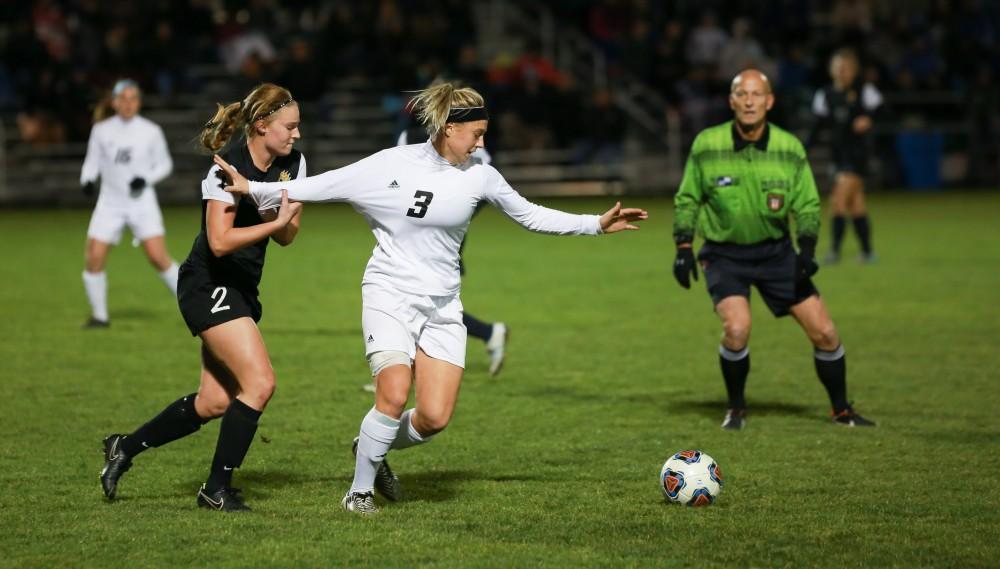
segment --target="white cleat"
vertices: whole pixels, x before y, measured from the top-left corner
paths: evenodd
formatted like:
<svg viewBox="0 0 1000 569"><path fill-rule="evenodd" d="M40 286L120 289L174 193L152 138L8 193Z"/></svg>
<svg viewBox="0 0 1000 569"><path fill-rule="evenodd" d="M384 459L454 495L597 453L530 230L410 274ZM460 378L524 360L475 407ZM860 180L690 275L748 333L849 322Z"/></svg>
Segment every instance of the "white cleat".
<svg viewBox="0 0 1000 569"><path fill-rule="evenodd" d="M491 376L496 376L500 371L504 362L505 356L505 349L509 334L507 326L501 322L493 323L492 334L486 345L487 350L490 360L489 372Z"/></svg>
<svg viewBox="0 0 1000 569"><path fill-rule="evenodd" d="M374 496L373 492L366 492L362 493L349 491L342 500L342 505L345 511L364 516L377 514L380 511L374 502Z"/></svg>

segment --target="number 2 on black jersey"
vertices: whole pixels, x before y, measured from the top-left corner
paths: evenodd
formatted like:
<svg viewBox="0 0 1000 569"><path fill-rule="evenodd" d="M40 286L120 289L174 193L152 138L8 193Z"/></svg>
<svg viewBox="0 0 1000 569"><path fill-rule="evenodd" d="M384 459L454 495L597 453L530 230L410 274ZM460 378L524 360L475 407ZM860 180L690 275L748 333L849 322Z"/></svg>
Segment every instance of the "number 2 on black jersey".
<svg viewBox="0 0 1000 569"><path fill-rule="evenodd" d="M415 207L408 209L406 216L417 218L422 218L426 215L428 207L433 199L433 193L431 192L419 190L415 192L414 197L416 200L414 204Z"/></svg>

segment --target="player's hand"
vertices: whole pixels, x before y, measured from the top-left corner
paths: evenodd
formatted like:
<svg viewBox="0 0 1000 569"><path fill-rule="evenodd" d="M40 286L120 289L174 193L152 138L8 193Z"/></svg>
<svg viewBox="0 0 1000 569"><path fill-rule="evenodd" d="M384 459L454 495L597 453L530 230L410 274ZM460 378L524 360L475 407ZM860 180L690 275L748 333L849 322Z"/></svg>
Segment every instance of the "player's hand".
<svg viewBox="0 0 1000 569"><path fill-rule="evenodd" d="M286 226L302 208L303 204L300 202L289 202L287 194L287 190L281 190L281 204L279 209L278 209L276 221L278 222L280 227Z"/></svg>
<svg viewBox="0 0 1000 569"><path fill-rule="evenodd" d="M94 196L97 192L97 185L95 181L88 181L82 185L81 189L84 196L89 197Z"/></svg>
<svg viewBox="0 0 1000 569"><path fill-rule="evenodd" d="M638 226L631 223L644 220L648 218L648 214L646 210L635 208L622 208L620 202L616 202L615 206L609 210L600 217L600 223L603 233L613 233L625 230L639 230Z"/></svg>
<svg viewBox="0 0 1000 569"><path fill-rule="evenodd" d="M798 241L799 247L799 251L796 257L795 269L797 274L795 276L797 281L802 281L811 277L818 272L819 266L815 258L815 251L816 243L815 238L800 237Z"/></svg>
<svg viewBox="0 0 1000 569"><path fill-rule="evenodd" d="M129 184L130 192L131 197L136 198L140 196L146 186L146 181L141 177L136 176L131 180Z"/></svg>
<svg viewBox="0 0 1000 569"><path fill-rule="evenodd" d="M872 125L872 121L870 117L866 115L860 115L853 120L852 127L853 131L857 134L861 134L868 131Z"/></svg>
<svg viewBox="0 0 1000 569"><path fill-rule="evenodd" d="M247 195L249 192L249 183L246 177L239 173L236 168L230 165L216 153L213 157L214 163L219 166L221 170L229 179L229 184L223 187L224 191L239 195Z"/></svg>
<svg viewBox="0 0 1000 569"><path fill-rule="evenodd" d="M698 271L693 249L690 244L683 244L678 246L676 256L673 265L673 271L675 278L682 287L686 289L690 289L692 276L696 282L698 279Z"/></svg>

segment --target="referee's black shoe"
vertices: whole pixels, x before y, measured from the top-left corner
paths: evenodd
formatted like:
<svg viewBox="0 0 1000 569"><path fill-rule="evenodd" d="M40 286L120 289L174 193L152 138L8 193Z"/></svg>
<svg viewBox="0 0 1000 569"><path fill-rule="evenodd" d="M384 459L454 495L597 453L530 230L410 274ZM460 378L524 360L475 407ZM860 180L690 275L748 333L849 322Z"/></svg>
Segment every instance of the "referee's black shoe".
<svg viewBox="0 0 1000 569"><path fill-rule="evenodd" d="M730 408L727 411L721 426L722 429L727 430L742 430L746 423L747 412L745 408Z"/></svg>
<svg viewBox="0 0 1000 569"><path fill-rule="evenodd" d="M239 495L239 490L231 487L223 487L213 492L209 493L206 489L206 485L204 483L198 491L197 500L198 506L219 511L230 512L251 511L250 507L243 503Z"/></svg>
<svg viewBox="0 0 1000 569"><path fill-rule="evenodd" d="M876 423L861 416L861 415L854 411L852 407L848 406L847 408L839 412L834 412L832 415L832 421L836 424L852 427L875 427Z"/></svg>
<svg viewBox="0 0 1000 569"><path fill-rule="evenodd" d="M118 482L121 476L131 468L132 464L131 458L121 451L121 443L125 436L121 434L111 434L103 440L105 460L105 464L100 476L102 487L105 495L109 500L113 500L115 496Z"/></svg>

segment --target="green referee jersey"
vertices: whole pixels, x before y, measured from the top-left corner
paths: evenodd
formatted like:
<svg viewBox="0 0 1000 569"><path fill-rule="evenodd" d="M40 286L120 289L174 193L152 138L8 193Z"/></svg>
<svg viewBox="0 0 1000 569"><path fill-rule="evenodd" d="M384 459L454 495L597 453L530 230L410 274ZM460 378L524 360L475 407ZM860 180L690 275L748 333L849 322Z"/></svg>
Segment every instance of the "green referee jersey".
<svg viewBox="0 0 1000 569"><path fill-rule="evenodd" d="M749 142L739 137L733 120L704 130L696 137L686 164L683 179L675 198L674 238L678 242L691 242L697 230L707 240L740 244L752 244L771 239L781 239L790 235L789 218L794 220L798 237L817 238L820 222L820 203L813 175L802 144L795 136L769 123L759 141Z"/></svg>

